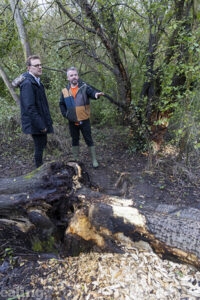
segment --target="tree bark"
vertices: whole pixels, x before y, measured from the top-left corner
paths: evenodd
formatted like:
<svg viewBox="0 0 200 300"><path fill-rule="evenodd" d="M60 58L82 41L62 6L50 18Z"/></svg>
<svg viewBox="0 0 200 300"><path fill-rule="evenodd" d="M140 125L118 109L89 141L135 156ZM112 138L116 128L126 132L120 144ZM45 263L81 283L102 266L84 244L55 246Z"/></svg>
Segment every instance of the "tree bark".
<svg viewBox="0 0 200 300"><path fill-rule="evenodd" d="M88 251L95 248L101 251L123 251L123 245L128 240L132 242L143 240L149 243L156 253L164 258L174 259L191 264L199 268L200 264L200 213L198 209L152 203L140 208L135 207L133 200L103 194L92 188L90 178L83 165L73 162L63 163L52 162L47 164L27 175L14 178L0 179L0 254L4 251L5 247L14 249L16 253L32 251L62 253L62 255L77 255L83 251Z"/></svg>
<svg viewBox="0 0 200 300"><path fill-rule="evenodd" d="M67 237L72 234L80 237L85 240L92 241L101 248L105 250L120 250L116 242L124 242L126 236L133 241L143 240L149 243L156 253L163 258L174 259L200 267L200 213L199 209L184 207L178 207L174 205L155 204L149 205L140 209L135 207L133 200L105 195L100 196L92 191L91 195L87 194L87 198L88 206L76 211L68 226L65 233ZM81 196L83 199L86 193L85 192Z"/></svg>
<svg viewBox="0 0 200 300"><path fill-rule="evenodd" d="M18 8L19 3L18 2L20 1L13 0L9 0L10 4L13 14L18 31L22 47L23 47L24 56L25 60L31 55L31 49L29 41L27 36L25 27L24 26L23 20L20 13L19 6Z"/></svg>
<svg viewBox="0 0 200 300"><path fill-rule="evenodd" d="M2 66L0 66L0 75L2 79L7 87L12 97L16 102L19 105L20 104L19 97L16 93L9 80Z"/></svg>
<svg viewBox="0 0 200 300"><path fill-rule="evenodd" d="M31 54L31 49L30 45L26 32L24 25L23 20L20 13L19 6L18 8L19 3L18 2L20 1L13 0L9 0L10 6L13 13L14 18L18 31L21 43L23 50L25 61ZM16 93L5 72L2 66L0 66L0 75L8 89L12 97L16 102L19 106L20 102L19 97Z"/></svg>

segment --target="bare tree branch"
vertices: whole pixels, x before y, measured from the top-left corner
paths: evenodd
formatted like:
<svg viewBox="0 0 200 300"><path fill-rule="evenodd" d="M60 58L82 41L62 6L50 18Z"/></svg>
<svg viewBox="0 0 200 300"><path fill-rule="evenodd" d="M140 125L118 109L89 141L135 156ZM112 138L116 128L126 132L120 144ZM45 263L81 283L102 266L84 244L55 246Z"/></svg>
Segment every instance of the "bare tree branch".
<svg viewBox="0 0 200 300"><path fill-rule="evenodd" d="M89 32L96 34L95 30L92 28L85 26L84 25L82 22L80 22L78 18L74 18L65 8L61 3L60 1L56 0L55 1L63 12L70 18L70 20L77 24L77 25L83 29L88 31Z"/></svg>

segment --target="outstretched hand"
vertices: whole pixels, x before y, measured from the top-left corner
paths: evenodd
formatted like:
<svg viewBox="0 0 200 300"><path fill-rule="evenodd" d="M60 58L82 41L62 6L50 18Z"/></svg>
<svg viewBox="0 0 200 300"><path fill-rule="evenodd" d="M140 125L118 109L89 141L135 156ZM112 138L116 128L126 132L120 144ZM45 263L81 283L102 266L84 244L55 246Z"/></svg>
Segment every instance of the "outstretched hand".
<svg viewBox="0 0 200 300"><path fill-rule="evenodd" d="M104 95L104 93L102 92L98 92L95 94L95 98L98 99L99 97Z"/></svg>

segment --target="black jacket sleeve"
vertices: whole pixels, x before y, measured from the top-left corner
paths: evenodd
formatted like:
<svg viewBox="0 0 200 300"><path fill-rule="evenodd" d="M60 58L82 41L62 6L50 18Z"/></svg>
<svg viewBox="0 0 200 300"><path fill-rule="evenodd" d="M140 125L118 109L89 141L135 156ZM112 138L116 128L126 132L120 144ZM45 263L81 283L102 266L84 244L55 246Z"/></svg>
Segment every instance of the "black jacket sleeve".
<svg viewBox="0 0 200 300"><path fill-rule="evenodd" d="M64 117L66 118L67 110L66 103L65 105L63 93L61 93L59 104L61 113L63 116Z"/></svg>

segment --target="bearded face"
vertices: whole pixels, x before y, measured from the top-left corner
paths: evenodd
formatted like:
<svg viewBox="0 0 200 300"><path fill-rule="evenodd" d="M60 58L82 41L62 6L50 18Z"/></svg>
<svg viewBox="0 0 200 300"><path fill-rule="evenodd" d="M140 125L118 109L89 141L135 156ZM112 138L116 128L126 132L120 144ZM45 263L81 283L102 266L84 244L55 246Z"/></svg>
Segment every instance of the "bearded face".
<svg viewBox="0 0 200 300"><path fill-rule="evenodd" d="M68 80L72 86L76 86L78 84L78 80L79 78L78 74L76 70L70 70L69 72L68 70L67 77Z"/></svg>

